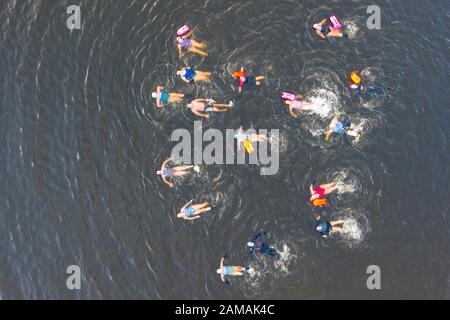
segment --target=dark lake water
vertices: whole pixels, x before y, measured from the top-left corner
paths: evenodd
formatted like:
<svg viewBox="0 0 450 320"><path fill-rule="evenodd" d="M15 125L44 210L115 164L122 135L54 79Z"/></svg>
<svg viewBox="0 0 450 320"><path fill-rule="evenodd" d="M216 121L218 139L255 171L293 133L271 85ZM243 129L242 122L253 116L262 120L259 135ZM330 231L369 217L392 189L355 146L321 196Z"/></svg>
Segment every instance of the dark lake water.
<svg viewBox="0 0 450 320"><path fill-rule="evenodd" d="M1 192L0 197L0 299L397 299L401 298L450 299L449 254L449 71L449 1L368 1L174 0L96 1L2 0L0 6L0 161ZM202 124L208 128L237 128L243 120L257 128L280 129L280 170L276 176L260 176L258 166L202 166L200 172L178 182L170 191L154 173L171 152L170 134L177 128L193 129L194 118L182 104L158 110L150 96L157 84L195 96L235 101L236 107L228 114L216 115ZM331 196L327 218L346 218L348 235L323 241L315 233L307 186L314 180L325 182L337 179L340 191ZM320 134L336 111L364 125L363 138L357 144L338 138L326 143ZM184 22L192 26L197 39L208 42L209 58L188 55L178 60L174 32ZM277 96L284 89L296 91L323 105L321 112L291 119ZM310 26L327 14L337 14L344 22L351 39L318 41ZM372 84L390 86L385 95L363 100L348 90L347 75L353 69L364 70ZM244 251L247 240L260 229L270 233L270 240L282 253L281 259L259 258L252 262ZM252 265L257 271L254 276L232 280L230 287L221 283L216 273L219 260L226 253L231 264ZM258 89L238 94L229 73L243 65L252 73L266 75L268 80ZM194 223L175 218L179 208L192 198L209 200L216 209ZM187 85L175 76L175 70L186 65L214 72L210 84ZM82 290L70 292L66 287L66 267L79 264L82 272ZM69 31L66 26L66 8L72 4L81 4L82 30ZM382 290L369 291L366 287L368 265L381 267ZM366 28L367 6L374 4L381 8L381 31Z"/></svg>

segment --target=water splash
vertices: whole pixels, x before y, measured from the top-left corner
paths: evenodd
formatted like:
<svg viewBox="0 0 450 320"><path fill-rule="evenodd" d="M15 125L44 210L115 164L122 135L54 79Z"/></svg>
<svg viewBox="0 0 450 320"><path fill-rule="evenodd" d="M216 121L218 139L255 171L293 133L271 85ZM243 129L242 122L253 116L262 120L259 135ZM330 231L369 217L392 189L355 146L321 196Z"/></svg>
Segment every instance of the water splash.
<svg viewBox="0 0 450 320"><path fill-rule="evenodd" d="M347 170L342 170L333 175L333 179L336 183L337 189L338 194L355 193L358 189L359 181L355 178L354 177L350 177L349 178L350 174Z"/></svg>
<svg viewBox="0 0 450 320"><path fill-rule="evenodd" d="M313 113L320 116L320 117L326 119L331 117L334 113L338 111L338 107L340 99L338 95L332 91L325 89L316 89L312 90L308 96L307 101L315 105L315 109L308 112Z"/></svg>
<svg viewBox="0 0 450 320"><path fill-rule="evenodd" d="M355 218L346 218L343 226L344 232L344 238L346 238L359 242L361 242L363 238L363 232L360 225L358 223Z"/></svg>
<svg viewBox="0 0 450 320"><path fill-rule="evenodd" d="M293 255L291 248L285 243L283 244L282 245L282 250L278 252L280 254L279 258L275 260L274 265L276 270L280 272L283 275L287 275L290 273L288 268L289 268L290 263L298 257L294 253Z"/></svg>

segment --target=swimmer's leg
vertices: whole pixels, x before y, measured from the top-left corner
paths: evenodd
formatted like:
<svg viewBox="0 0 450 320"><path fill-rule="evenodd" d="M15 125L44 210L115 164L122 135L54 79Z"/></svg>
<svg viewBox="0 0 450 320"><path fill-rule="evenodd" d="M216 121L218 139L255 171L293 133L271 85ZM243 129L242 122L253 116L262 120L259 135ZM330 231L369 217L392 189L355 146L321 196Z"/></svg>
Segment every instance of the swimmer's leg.
<svg viewBox="0 0 450 320"><path fill-rule="evenodd" d="M302 111L310 111L316 109L316 106L314 104L310 103L309 103L304 102L301 108Z"/></svg>
<svg viewBox="0 0 450 320"><path fill-rule="evenodd" d="M326 189L331 188L335 186L336 186L336 182L330 182L332 183L324 184L320 185L321 188Z"/></svg>
<svg viewBox="0 0 450 320"><path fill-rule="evenodd" d="M214 104L213 107L212 106L214 112L228 112L229 110L229 105L221 104Z"/></svg>
<svg viewBox="0 0 450 320"><path fill-rule="evenodd" d="M186 171L174 171L172 175L175 177L180 177L185 175L189 173Z"/></svg>
<svg viewBox="0 0 450 320"><path fill-rule="evenodd" d="M192 46L199 48L205 48L207 47L207 43L203 42L199 42L193 39L191 39L191 42Z"/></svg>
<svg viewBox="0 0 450 320"><path fill-rule="evenodd" d="M179 102L183 100L184 99L184 95L178 96L180 95L177 95L171 94L168 101L170 103Z"/></svg>
<svg viewBox="0 0 450 320"><path fill-rule="evenodd" d="M340 227L333 227L332 230L332 232L344 233L344 229Z"/></svg>
<svg viewBox="0 0 450 320"><path fill-rule="evenodd" d="M194 77L194 81L202 81L207 82L211 79L208 78L210 77L203 74L199 74L199 73Z"/></svg>
<svg viewBox="0 0 450 320"><path fill-rule="evenodd" d="M191 169L195 166L191 165L182 165L180 166L174 167L173 170L174 172L181 171L186 171Z"/></svg>
<svg viewBox="0 0 450 320"><path fill-rule="evenodd" d="M212 73L210 72L200 71L196 71L196 73L204 76L207 77L211 76Z"/></svg>
<svg viewBox="0 0 450 320"><path fill-rule="evenodd" d="M206 56L204 57L208 56L208 53L205 52L195 47L190 47L188 50L188 51L199 54L199 55Z"/></svg>
<svg viewBox="0 0 450 320"><path fill-rule="evenodd" d="M332 30L334 31L330 31L328 34L329 37L343 37L343 33L342 32L337 30Z"/></svg>
<svg viewBox="0 0 450 320"><path fill-rule="evenodd" d="M206 212L211 211L211 208L209 207L205 207L207 208L202 208L198 210L198 213L199 215Z"/></svg>
<svg viewBox="0 0 450 320"><path fill-rule="evenodd" d="M357 137L359 135L356 131L352 130L348 130L347 129L346 134L353 137Z"/></svg>
<svg viewBox="0 0 450 320"><path fill-rule="evenodd" d="M338 220L336 221L332 221L330 222L333 227L337 225L341 225L345 223L345 221L343 220Z"/></svg>
<svg viewBox="0 0 450 320"><path fill-rule="evenodd" d="M181 93L170 93L170 96L173 96L179 98L184 98L185 96L185 94Z"/></svg>
<svg viewBox="0 0 450 320"><path fill-rule="evenodd" d="M200 204L194 205L192 206L197 209L201 209L207 207L209 204L207 201L205 202Z"/></svg>

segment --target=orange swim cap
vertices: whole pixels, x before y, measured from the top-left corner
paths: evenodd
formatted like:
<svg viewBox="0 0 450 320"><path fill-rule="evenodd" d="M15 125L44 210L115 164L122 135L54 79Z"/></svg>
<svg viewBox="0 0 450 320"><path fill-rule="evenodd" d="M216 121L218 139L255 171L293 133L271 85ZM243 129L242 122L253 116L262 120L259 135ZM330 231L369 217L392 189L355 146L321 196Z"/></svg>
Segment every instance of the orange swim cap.
<svg viewBox="0 0 450 320"><path fill-rule="evenodd" d="M350 75L350 79L352 83L359 85L361 82L361 78L356 71L352 71Z"/></svg>
<svg viewBox="0 0 450 320"><path fill-rule="evenodd" d="M233 74L234 77L239 78L245 75L246 74L242 71L235 71Z"/></svg>

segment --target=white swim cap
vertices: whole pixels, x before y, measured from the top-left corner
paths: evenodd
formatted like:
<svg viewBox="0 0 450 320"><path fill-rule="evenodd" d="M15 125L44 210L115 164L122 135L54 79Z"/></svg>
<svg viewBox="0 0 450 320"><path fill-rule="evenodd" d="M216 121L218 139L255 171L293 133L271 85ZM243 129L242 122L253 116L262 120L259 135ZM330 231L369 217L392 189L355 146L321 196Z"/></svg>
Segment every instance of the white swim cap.
<svg viewBox="0 0 450 320"><path fill-rule="evenodd" d="M152 92L152 98L156 98L157 97L157 93L156 92Z"/></svg>
<svg viewBox="0 0 450 320"><path fill-rule="evenodd" d="M217 269L217 273L220 274L222 274L222 269Z"/></svg>
<svg viewBox="0 0 450 320"><path fill-rule="evenodd" d="M186 106L189 110L191 108L191 104L187 104Z"/></svg>
<svg viewBox="0 0 450 320"><path fill-rule="evenodd" d="M317 24L317 23L313 25L313 28L320 31L321 29L321 28L320 24Z"/></svg>
<svg viewBox="0 0 450 320"><path fill-rule="evenodd" d="M247 245L249 247L253 247L256 245L252 242L248 242Z"/></svg>

